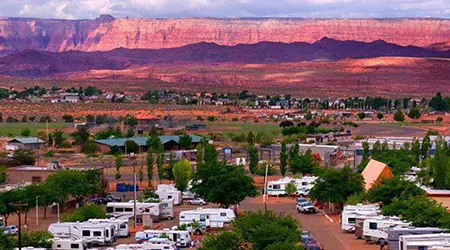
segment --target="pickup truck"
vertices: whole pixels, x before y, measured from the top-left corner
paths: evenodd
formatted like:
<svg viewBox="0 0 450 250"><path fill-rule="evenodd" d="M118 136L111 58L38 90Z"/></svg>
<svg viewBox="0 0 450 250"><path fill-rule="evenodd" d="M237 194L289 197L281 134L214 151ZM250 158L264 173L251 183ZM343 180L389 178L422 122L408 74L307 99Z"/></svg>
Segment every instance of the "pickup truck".
<svg viewBox="0 0 450 250"><path fill-rule="evenodd" d="M309 202L303 202L301 203L297 203L296 208L299 211L297 212L306 213L316 213L316 209L313 204L312 204Z"/></svg>

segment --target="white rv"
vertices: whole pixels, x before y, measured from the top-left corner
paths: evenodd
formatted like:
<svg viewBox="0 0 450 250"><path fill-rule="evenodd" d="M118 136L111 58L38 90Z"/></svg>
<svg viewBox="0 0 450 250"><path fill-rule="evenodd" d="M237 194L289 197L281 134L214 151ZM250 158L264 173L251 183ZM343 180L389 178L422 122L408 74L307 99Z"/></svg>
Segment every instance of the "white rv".
<svg viewBox="0 0 450 250"><path fill-rule="evenodd" d="M204 209L202 208L198 208L195 210L188 210L180 212L179 219L179 225L189 224L195 221L199 222L203 227L222 228L225 223L229 223L235 219L236 215L232 209L214 208L208 208Z"/></svg>
<svg viewBox="0 0 450 250"><path fill-rule="evenodd" d="M191 239L189 231L185 230L172 230L166 229L168 230L147 230L139 232L136 232L135 239L138 243L147 242L152 239L157 238L162 238L160 237L165 236L169 239L177 245L175 246L185 247L189 246L192 240Z"/></svg>
<svg viewBox="0 0 450 250"><path fill-rule="evenodd" d="M399 250L399 237L403 235L415 235L434 234L438 234L443 233L446 231L444 229L428 227L424 227L404 226L399 226L389 229L388 236L389 250Z"/></svg>
<svg viewBox="0 0 450 250"><path fill-rule="evenodd" d="M174 205L178 205L182 204L182 192L181 192L177 190L163 190L159 191L154 192L158 195L159 199L163 200L172 199Z"/></svg>
<svg viewBox="0 0 450 250"><path fill-rule="evenodd" d="M88 245L101 245L110 244L115 242L115 234L114 225L107 223L98 224L94 224L87 222L68 222L66 223L56 223L50 224L48 230L54 237L59 238L82 239Z"/></svg>
<svg viewBox="0 0 450 250"><path fill-rule="evenodd" d="M136 202L137 212L138 216L143 213L150 213L154 219L158 220L159 219L171 219L174 217L173 206L173 200L164 200L158 203L146 203ZM134 207L134 202L113 202L107 203L106 210L108 216L117 217L128 215L133 215Z"/></svg>
<svg viewBox="0 0 450 250"><path fill-rule="evenodd" d="M123 244L119 245L114 248L109 248L106 250L177 250L177 248L174 243L168 242L163 242L159 243L155 243L137 244Z"/></svg>
<svg viewBox="0 0 450 250"><path fill-rule="evenodd" d="M380 210L378 205L366 205L359 204L355 205L345 205L341 215L341 229L348 232L352 232L355 231L355 223L357 218L369 218L377 216L380 214Z"/></svg>
<svg viewBox="0 0 450 250"><path fill-rule="evenodd" d="M424 250L429 248L427 247L439 246L443 246L448 245L449 242L450 244L450 234L446 233L441 233L443 234L433 234L411 235L403 235L399 236L399 250Z"/></svg>
<svg viewBox="0 0 450 250"><path fill-rule="evenodd" d="M383 239L387 241L388 237L388 229L398 226L407 226L411 223L404 221L400 220L400 218L396 217L378 217L376 218L371 218L364 220L363 227L363 235L366 241L372 241L379 242L379 240Z"/></svg>
<svg viewBox="0 0 450 250"><path fill-rule="evenodd" d="M86 245L84 241L81 239L67 239L59 238L55 238L53 239L52 248L50 249L59 250L84 250L86 249Z"/></svg>
<svg viewBox="0 0 450 250"><path fill-rule="evenodd" d="M129 229L129 223L128 225L129 220L127 219L109 218L111 219L89 219L88 222L93 223L106 223L113 224L115 229L116 237L128 237L130 236Z"/></svg>
<svg viewBox="0 0 450 250"><path fill-rule="evenodd" d="M195 193L191 191L192 185L192 181L189 181L187 190L183 191L181 194L181 200L182 200L185 199L192 199L195 197ZM157 190L156 193L166 191L180 191L172 184L160 184L157 186ZM172 198L176 201L174 201L174 205L178 205L175 203L177 202L175 197ZM169 199L167 198L161 198L164 199ZM181 205L182 201L180 203Z"/></svg>
<svg viewBox="0 0 450 250"><path fill-rule="evenodd" d="M297 190L301 190L305 188L307 188L311 189L314 185L314 184L317 179L317 177L311 176L306 176L299 179L295 179L287 177L281 179L276 181L269 181L267 185L267 194L271 196L275 196L286 195L286 191L285 190L286 186L288 183L292 183L295 185Z"/></svg>

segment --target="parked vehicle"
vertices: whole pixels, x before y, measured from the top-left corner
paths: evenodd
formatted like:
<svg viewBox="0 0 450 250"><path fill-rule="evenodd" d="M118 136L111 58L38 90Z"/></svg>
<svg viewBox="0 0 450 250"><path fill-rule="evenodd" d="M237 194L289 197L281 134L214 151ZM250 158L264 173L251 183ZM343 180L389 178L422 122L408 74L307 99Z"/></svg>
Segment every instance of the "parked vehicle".
<svg viewBox="0 0 450 250"><path fill-rule="evenodd" d="M115 233L116 233L116 237L128 237L130 236L129 229L128 221L127 219L123 219L111 218L109 219L89 219L88 222L93 223L108 223L114 225Z"/></svg>
<svg viewBox="0 0 450 250"><path fill-rule="evenodd" d="M363 231L364 237L366 241L374 241L378 243L382 238L385 242L388 238L388 229L392 227L399 226L407 226L411 223L400 220L401 219L397 217L385 217L383 218L370 218L365 220L363 224Z"/></svg>
<svg viewBox="0 0 450 250"><path fill-rule="evenodd" d="M445 230L438 228L425 227L403 226L399 226L391 228L390 227L388 234L388 238L389 250L400 250L399 245L399 237L402 235L414 235L433 234L445 233Z"/></svg>
<svg viewBox="0 0 450 250"><path fill-rule="evenodd" d="M267 194L273 196L287 195L285 190L287 183L291 183L295 184L297 190L310 189L314 186L317 177L311 176L306 176L299 179L295 179L287 177L281 179L276 181L269 181L267 187Z"/></svg>
<svg viewBox="0 0 450 250"><path fill-rule="evenodd" d="M188 204L191 205L206 205L207 203L207 202L203 200L205 199L200 198L195 198L193 199L188 201Z"/></svg>
<svg viewBox="0 0 450 250"><path fill-rule="evenodd" d="M86 245L84 241L81 239L71 239L65 238L67 239L59 238L54 238L53 241L52 245L52 249L56 250L60 249L61 250L84 250L86 249Z"/></svg>
<svg viewBox="0 0 450 250"><path fill-rule="evenodd" d="M399 236L399 250L422 250L429 249L429 247L447 245L450 241L450 234L446 233L441 233L439 234L432 234L410 235L403 235Z"/></svg>
<svg viewBox="0 0 450 250"><path fill-rule="evenodd" d="M182 192L181 192L177 190L160 190L162 191L157 190L155 193L158 195L159 199L164 200L168 199L172 199L174 205L178 205L182 204Z"/></svg>
<svg viewBox="0 0 450 250"><path fill-rule="evenodd" d="M169 237L167 238L176 244L176 246L185 247L189 246L192 240L189 231L185 230L172 230L166 229L168 230L147 230L139 232L136 232L135 239L137 243L143 243L149 241L150 239L157 238L161 238L162 236Z"/></svg>
<svg viewBox="0 0 450 250"><path fill-rule="evenodd" d="M90 202L96 204L100 204L104 203L103 198L99 198L101 197L97 198L94 198L90 200Z"/></svg>
<svg viewBox="0 0 450 250"><path fill-rule="evenodd" d="M355 227L356 219L359 218L368 218L377 216L380 214L380 210L378 205L365 205L359 204L355 205L345 205L341 215L341 228L345 231L350 232L355 231Z"/></svg>
<svg viewBox="0 0 450 250"><path fill-rule="evenodd" d="M18 234L18 229L16 225L9 225L11 226L7 226L2 228L3 230L3 234L6 235L14 235Z"/></svg>
<svg viewBox="0 0 450 250"><path fill-rule="evenodd" d="M160 243L155 243L135 244L123 244L119 245L114 248L108 248L105 250L177 250L177 248L174 243L166 242L167 243L162 242Z"/></svg>
<svg viewBox="0 0 450 250"><path fill-rule="evenodd" d="M301 203L297 203L296 208L299 211L297 212L306 213L316 213L316 209L313 204L312 204L309 202L303 202Z"/></svg>
<svg viewBox="0 0 450 250"><path fill-rule="evenodd" d="M86 245L101 245L110 244L115 242L115 236L114 225L108 223L96 224L91 223L87 222L67 222L63 223L54 223L49 225L48 231L56 238L83 239Z"/></svg>
<svg viewBox="0 0 450 250"><path fill-rule="evenodd" d="M174 218L173 205L173 200L163 200L158 203L148 203L136 202L137 212L138 216L143 213L150 213L154 220L165 219L170 219ZM107 204L106 209L107 215L113 217L118 217L126 215L132 215L134 210L134 202L111 202Z"/></svg>
<svg viewBox="0 0 450 250"><path fill-rule="evenodd" d="M207 227L218 228L222 228L225 223L229 223L235 219L236 215L232 209L215 208L201 209L203 208L198 208L194 210L188 210L180 212L179 219L179 225L189 224L195 221L200 223L202 227L209 228Z"/></svg>
<svg viewBox="0 0 450 250"><path fill-rule="evenodd" d="M299 203L308 202L308 200L306 198L302 197L298 197L296 200L297 205Z"/></svg>
<svg viewBox="0 0 450 250"><path fill-rule="evenodd" d="M120 197L116 197L116 196L112 194L110 194L106 195L103 199L104 204L105 203L112 202L120 202L121 200L121 198Z"/></svg>
<svg viewBox="0 0 450 250"><path fill-rule="evenodd" d="M303 187L299 189L297 189L296 194L296 195L304 197L309 195L309 193L311 189L312 188L307 187Z"/></svg>

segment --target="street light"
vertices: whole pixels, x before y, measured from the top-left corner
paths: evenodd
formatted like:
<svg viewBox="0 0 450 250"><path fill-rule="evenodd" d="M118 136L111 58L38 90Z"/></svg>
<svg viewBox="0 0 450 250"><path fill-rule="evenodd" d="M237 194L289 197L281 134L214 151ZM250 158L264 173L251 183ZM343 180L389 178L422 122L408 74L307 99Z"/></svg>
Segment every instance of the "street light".
<svg viewBox="0 0 450 250"><path fill-rule="evenodd" d="M136 201L137 197L136 186L136 180L135 163L132 161L131 160L131 164L133 165L133 193L134 197L133 202L133 210L134 224L134 228L136 228L137 220L137 215L136 211L137 207ZM131 159L135 158L134 157L134 152L132 152L130 153Z"/></svg>

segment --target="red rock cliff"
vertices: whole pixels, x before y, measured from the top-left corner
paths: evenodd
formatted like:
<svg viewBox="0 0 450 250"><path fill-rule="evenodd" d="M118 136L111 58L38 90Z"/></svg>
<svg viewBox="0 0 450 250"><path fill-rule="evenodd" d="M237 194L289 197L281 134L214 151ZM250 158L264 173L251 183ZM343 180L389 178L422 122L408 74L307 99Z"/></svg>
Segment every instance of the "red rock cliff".
<svg viewBox="0 0 450 250"><path fill-rule="evenodd" d="M369 42L380 39L401 45L429 46L433 44L444 43L450 41L450 19L360 19L356 20L338 19L278 19L274 18L266 19L215 19L199 18L177 19L116 19L106 16L93 20L62 20L20 19L14 18L0 19L0 52L28 49L56 51L79 50L84 51L105 51L120 47L131 48L168 48L203 42L212 42L222 45L235 45L241 43L256 43L262 41L285 42L314 42L325 36L339 40L353 40Z"/></svg>

